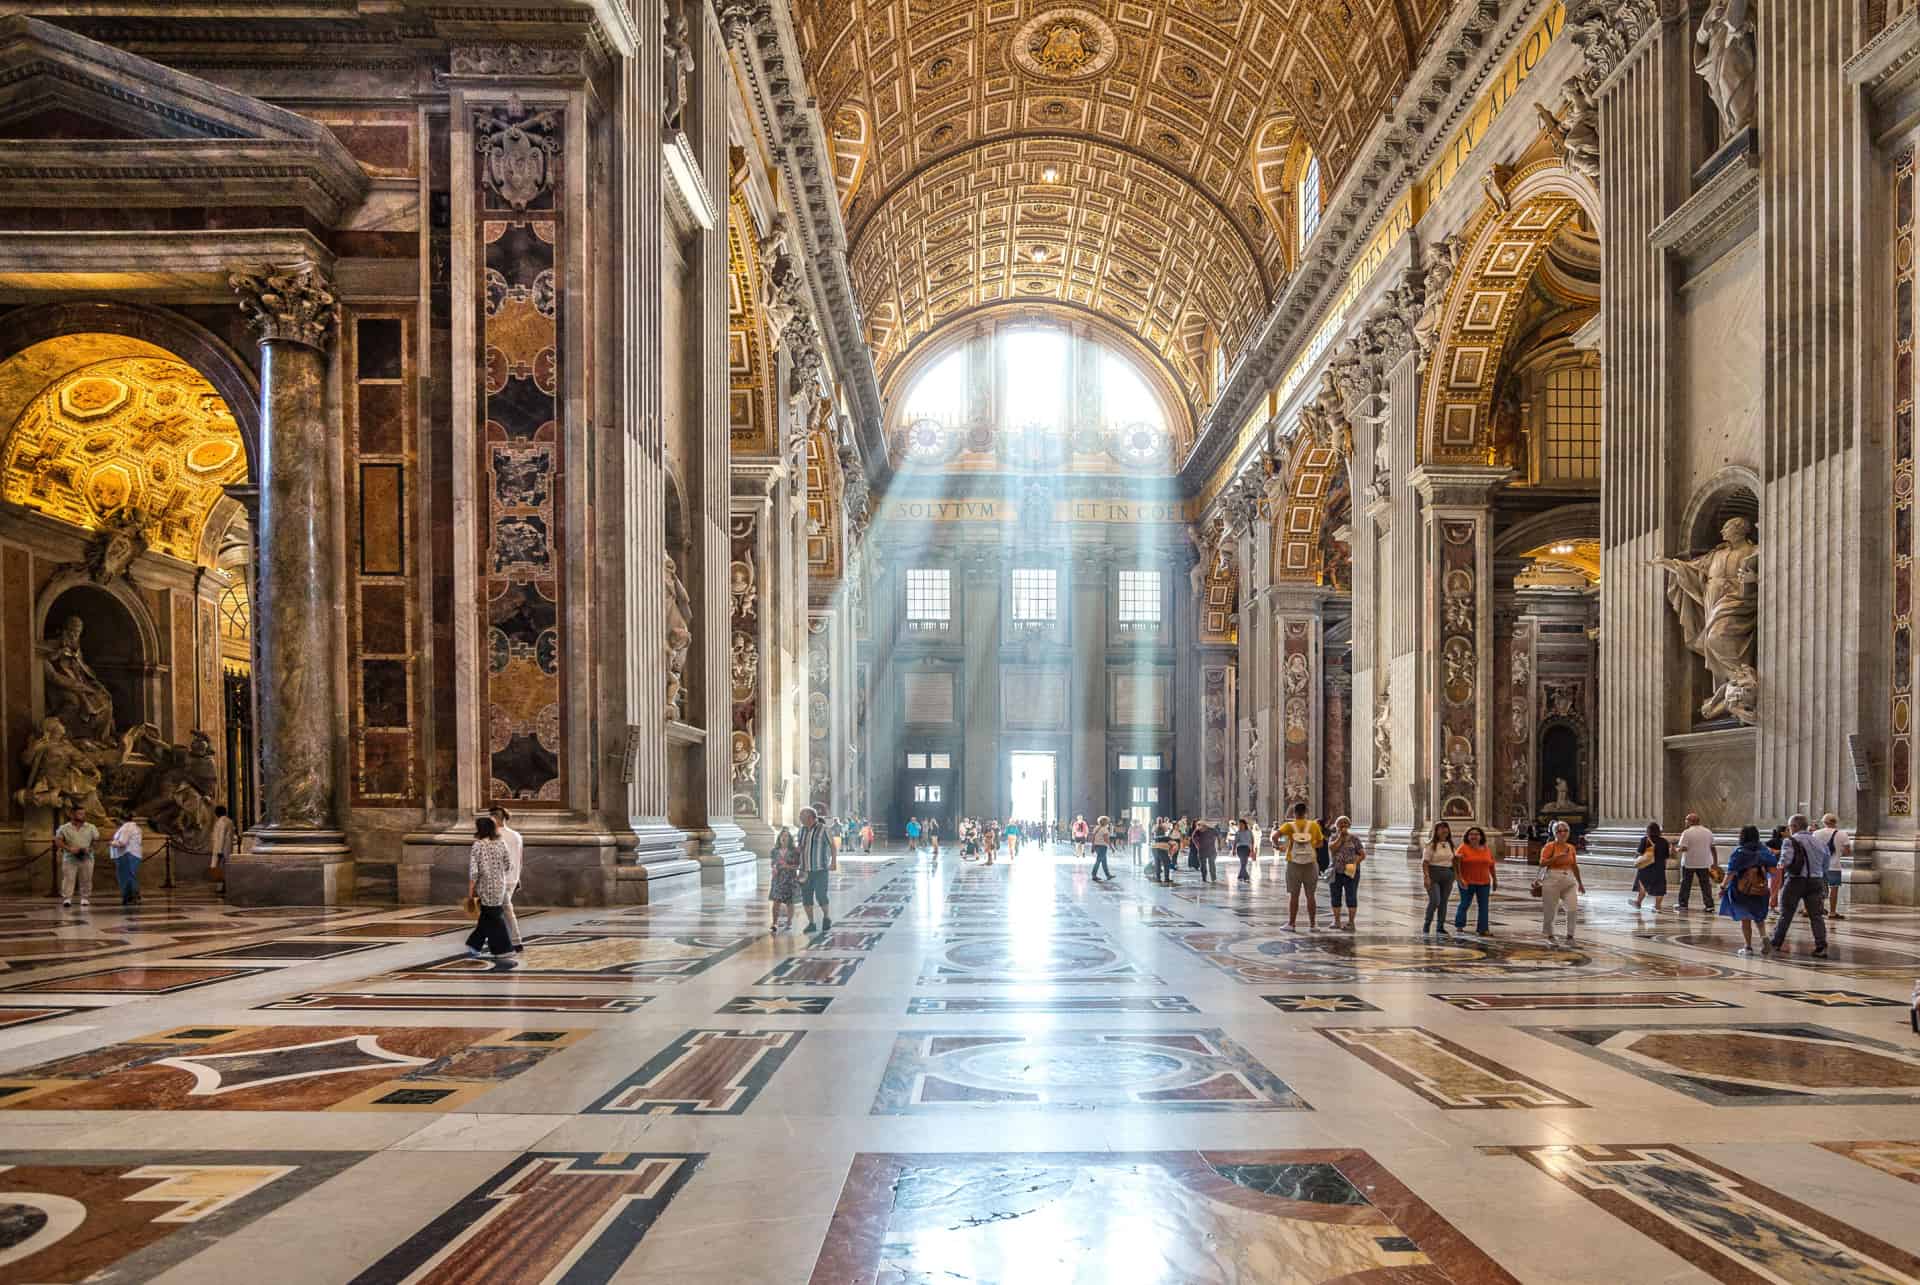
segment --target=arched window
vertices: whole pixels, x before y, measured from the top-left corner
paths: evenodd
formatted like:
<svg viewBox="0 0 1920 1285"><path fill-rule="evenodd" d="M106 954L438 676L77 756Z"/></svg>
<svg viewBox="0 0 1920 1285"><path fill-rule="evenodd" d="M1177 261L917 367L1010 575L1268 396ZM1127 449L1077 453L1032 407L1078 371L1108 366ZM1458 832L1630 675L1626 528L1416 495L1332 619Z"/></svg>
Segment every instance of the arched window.
<svg viewBox="0 0 1920 1285"><path fill-rule="evenodd" d="M965 345L958 345L929 366L915 382L906 402L904 418L909 424L930 420L941 427L952 427L962 424L969 416L966 382L968 353Z"/></svg>
<svg viewBox="0 0 1920 1285"><path fill-rule="evenodd" d="M1303 254L1320 221L1322 204L1321 183L1321 167L1317 156L1309 152L1301 174L1298 190L1298 205L1299 249Z"/></svg>

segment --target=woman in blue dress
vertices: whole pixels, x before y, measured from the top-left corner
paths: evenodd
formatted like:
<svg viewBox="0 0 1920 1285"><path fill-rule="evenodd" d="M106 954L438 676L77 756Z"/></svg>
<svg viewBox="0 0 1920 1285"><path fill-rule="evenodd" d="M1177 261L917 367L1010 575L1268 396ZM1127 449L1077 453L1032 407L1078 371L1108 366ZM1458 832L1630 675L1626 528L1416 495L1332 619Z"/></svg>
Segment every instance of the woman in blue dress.
<svg viewBox="0 0 1920 1285"><path fill-rule="evenodd" d="M1740 954L1753 954L1753 938L1756 924L1762 926L1761 953L1769 951L1764 925L1769 906L1768 874L1779 860L1778 854L1761 843L1757 826L1747 825L1741 831L1739 844L1729 858L1719 909L1719 914L1739 922L1745 943Z"/></svg>

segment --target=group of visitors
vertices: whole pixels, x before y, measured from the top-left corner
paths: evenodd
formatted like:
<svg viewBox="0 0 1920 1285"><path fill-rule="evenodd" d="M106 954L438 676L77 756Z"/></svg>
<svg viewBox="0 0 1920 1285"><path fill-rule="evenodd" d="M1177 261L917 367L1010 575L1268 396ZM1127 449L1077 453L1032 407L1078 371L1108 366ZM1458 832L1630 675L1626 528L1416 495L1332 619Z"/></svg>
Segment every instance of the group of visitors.
<svg viewBox="0 0 1920 1285"><path fill-rule="evenodd" d="M63 908L71 908L76 897L83 908L92 906L90 897L95 869L95 853L100 833L82 806L70 809L67 820L56 829L52 843L58 858L58 884ZM139 871L144 858L144 832L137 818L124 815L107 843L123 906L138 905L142 900ZM210 858L209 877L223 891L225 870L235 848L236 829L225 805L216 807L208 836Z"/></svg>
<svg viewBox="0 0 1920 1285"><path fill-rule="evenodd" d="M1820 828L1812 829L1806 815L1795 814L1763 843L1758 825L1746 825L1723 871L1714 837L1695 813L1687 815L1687 826L1672 843L1665 838L1658 823L1650 823L1637 860L1635 908L1651 895L1657 913L1667 891L1666 866L1672 848L1680 850L1682 874L1679 910L1688 910L1688 890L1698 882L1701 909L1738 922L1743 938L1742 954L1754 954L1757 935L1760 954L1791 952L1786 938L1796 914L1803 912L1812 931L1814 959L1828 957L1827 919L1845 919L1839 908L1844 866L1852 851L1852 837L1840 826L1837 814L1824 814ZM1769 913L1779 916L1770 937L1765 930ZM1717 903L1710 890L1720 885Z"/></svg>

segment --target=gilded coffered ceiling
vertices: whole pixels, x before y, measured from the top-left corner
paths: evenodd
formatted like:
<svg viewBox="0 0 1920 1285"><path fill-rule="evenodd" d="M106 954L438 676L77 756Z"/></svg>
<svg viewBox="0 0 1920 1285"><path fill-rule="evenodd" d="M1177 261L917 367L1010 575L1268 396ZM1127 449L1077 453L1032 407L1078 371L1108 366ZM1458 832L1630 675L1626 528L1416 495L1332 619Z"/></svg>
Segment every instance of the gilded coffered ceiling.
<svg viewBox="0 0 1920 1285"><path fill-rule="evenodd" d="M794 11L809 82L837 137L861 138L857 185L842 181L860 291L882 370L928 330L983 303L1029 297L1062 299L1109 313L1172 358L1180 316L1196 312L1234 353L1290 268L1294 221L1281 176L1310 147L1321 159L1329 191L1407 75L1412 58L1444 14L1448 0L1187 0L1148 4L1114 0L795 0ZM958 267L951 231L962 219L988 235ZM1014 254L1051 239L1060 252L1015 269ZM1039 180L1044 148L1065 147L1058 180ZM1206 380L1182 373L1195 404L1207 401ZM1178 263L1151 263L1171 249Z"/></svg>
<svg viewBox="0 0 1920 1285"><path fill-rule="evenodd" d="M92 363L67 373L34 397L7 431L0 453L0 493L6 501L91 530L122 509L140 510L148 521L151 548L188 561L197 559L206 522L228 486L246 481L246 456L239 430L222 398L195 369L171 357L122 356Z"/></svg>

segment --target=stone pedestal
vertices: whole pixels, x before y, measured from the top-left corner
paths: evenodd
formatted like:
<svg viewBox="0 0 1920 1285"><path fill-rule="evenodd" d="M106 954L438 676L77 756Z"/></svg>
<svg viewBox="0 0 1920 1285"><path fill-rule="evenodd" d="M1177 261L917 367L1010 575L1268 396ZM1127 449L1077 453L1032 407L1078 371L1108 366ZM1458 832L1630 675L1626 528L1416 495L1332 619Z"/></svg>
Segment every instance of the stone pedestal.
<svg viewBox="0 0 1920 1285"><path fill-rule="evenodd" d="M244 837L241 853L228 873L229 898L241 904L324 904L349 899L353 885L350 847L337 825L339 729L344 723L335 642L338 609L336 519L329 464L337 455L337 435L327 423L325 397L326 350L336 317L330 283L312 264L237 273L231 281L261 340L261 412L257 528L259 558L253 620L256 640L262 821Z"/></svg>

